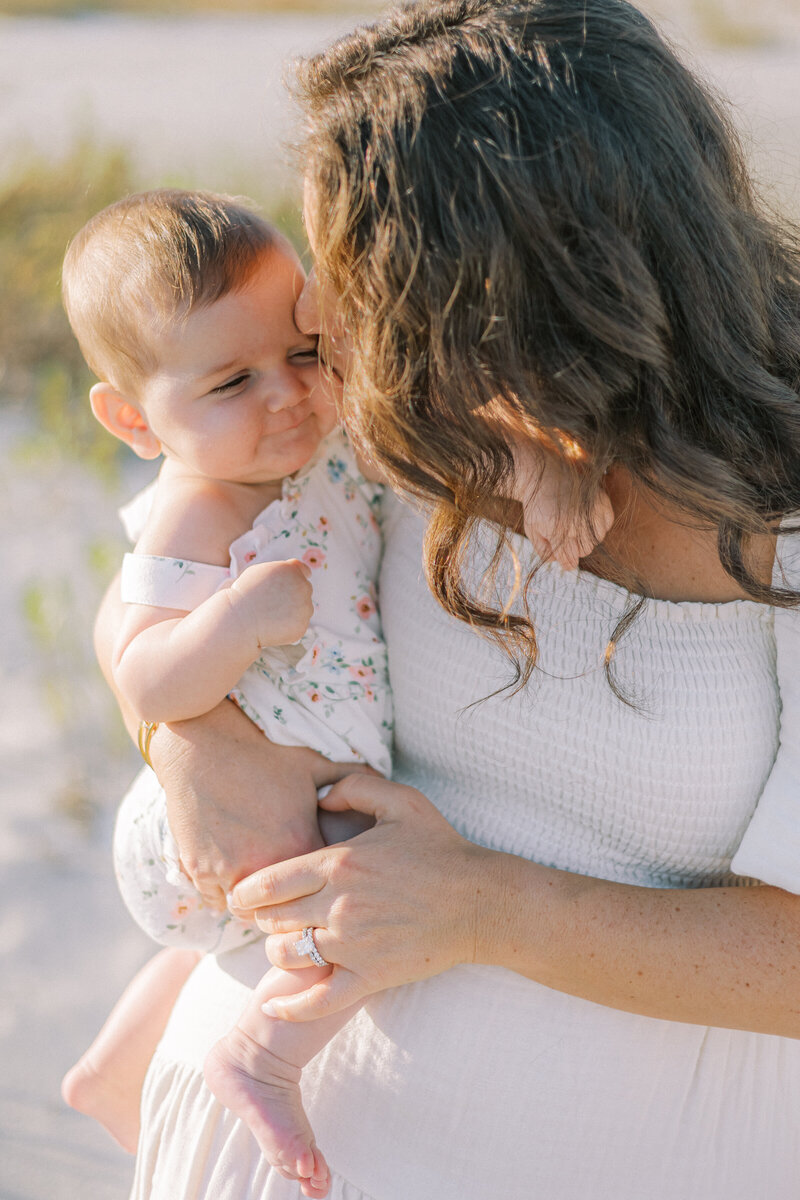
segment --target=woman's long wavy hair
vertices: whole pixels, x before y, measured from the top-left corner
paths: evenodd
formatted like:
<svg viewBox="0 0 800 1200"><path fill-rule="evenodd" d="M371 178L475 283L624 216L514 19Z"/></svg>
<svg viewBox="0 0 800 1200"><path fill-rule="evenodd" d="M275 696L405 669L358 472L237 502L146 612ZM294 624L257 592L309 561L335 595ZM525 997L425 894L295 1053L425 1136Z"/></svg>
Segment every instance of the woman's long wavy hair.
<svg viewBox="0 0 800 1200"><path fill-rule="evenodd" d="M723 568L756 601L796 605L800 593L760 583L749 564L749 540L800 509L800 243L790 227L772 221L758 205L729 119L639 11L620 0L421 0L347 36L299 66L298 89L307 117L308 192L319 272L339 296L340 312L356 351L345 393L347 423L391 479L434 504L424 549L428 581L445 610L498 638L517 665L517 685L526 682L536 658L532 620L469 591L462 570L470 537L489 495L504 493L512 468L511 452L491 413L558 443L566 438L584 451L572 498L585 512L607 467L622 464L639 485L679 506L689 523L716 529ZM638 609L633 600L615 635ZM505 542L499 533L495 567Z"/></svg>

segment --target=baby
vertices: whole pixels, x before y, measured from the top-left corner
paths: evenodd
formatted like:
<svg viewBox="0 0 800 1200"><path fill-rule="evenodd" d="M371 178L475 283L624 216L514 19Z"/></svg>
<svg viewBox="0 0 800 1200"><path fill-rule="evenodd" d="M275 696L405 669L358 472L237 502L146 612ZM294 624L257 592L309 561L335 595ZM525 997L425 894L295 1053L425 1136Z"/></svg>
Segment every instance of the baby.
<svg viewBox="0 0 800 1200"><path fill-rule="evenodd" d="M375 591L381 549L379 515L382 487L364 477L335 412L313 340L297 332L292 312L304 279L295 253L271 227L231 198L163 189L129 198L99 213L73 240L64 263L64 305L88 363L101 380L90 392L93 411L102 424L144 458L165 457L136 549L123 564L122 597L127 606L111 669L121 697L143 722L143 754L156 723L203 715L229 695L272 741L314 748L333 761L365 764L386 775L390 772L391 704ZM142 1074L198 950L221 952L259 934L204 903L182 869L166 816L165 796L148 768L122 803L115 838L115 857L123 896L140 925L167 946L127 989L97 1040L64 1081L67 1101L99 1118L124 1145L134 1148ZM270 1017L269 1000L310 987L330 972L307 929L298 947L314 964L301 972L267 971L234 1030L214 1047L206 1063L206 1082L218 1099L247 1122L267 1160L311 1197L323 1197L329 1189L329 1172L301 1105L300 1071L353 1013L301 1025ZM571 566L610 525L610 505L600 496L590 532L557 528L558 468L533 449L527 455L516 446L514 496L522 502L526 532ZM357 814L320 814L320 836L329 843L358 835L366 826Z"/></svg>

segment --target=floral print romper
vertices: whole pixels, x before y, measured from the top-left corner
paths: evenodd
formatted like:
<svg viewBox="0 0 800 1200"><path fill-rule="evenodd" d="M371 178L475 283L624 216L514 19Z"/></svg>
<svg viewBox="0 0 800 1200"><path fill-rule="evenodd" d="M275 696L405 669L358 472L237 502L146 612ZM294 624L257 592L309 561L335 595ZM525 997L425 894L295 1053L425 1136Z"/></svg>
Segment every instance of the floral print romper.
<svg viewBox="0 0 800 1200"><path fill-rule="evenodd" d="M284 479L282 497L269 505L231 546L230 568L152 556L126 554L122 575L122 600L190 611L232 577L237 577L253 563L299 558L312 569L314 613L308 629L298 645L266 649L241 678L230 696L274 743L312 747L333 761L365 762L388 777L391 769L391 703L386 656L377 604L376 584L382 549L379 509L384 488L363 478L345 432L338 430L325 440L311 462L293 477ZM177 849L167 822L165 795L151 769L144 768L121 804L114 837L115 866L121 893L136 922L159 943L219 952L263 934L207 907L180 868Z"/></svg>

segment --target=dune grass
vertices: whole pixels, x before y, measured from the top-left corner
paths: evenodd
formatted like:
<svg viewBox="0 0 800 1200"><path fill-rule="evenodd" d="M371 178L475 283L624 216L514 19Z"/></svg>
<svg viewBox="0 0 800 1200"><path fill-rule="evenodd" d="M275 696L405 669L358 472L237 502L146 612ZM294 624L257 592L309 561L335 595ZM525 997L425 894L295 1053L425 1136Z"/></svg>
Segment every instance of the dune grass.
<svg viewBox="0 0 800 1200"><path fill-rule="evenodd" d="M64 251L72 235L95 211L131 190L131 174L126 156L119 150L100 151L83 143L62 163L55 165L33 160L12 171L0 187L0 360L3 367L0 391L5 399L33 405L41 435L69 453L84 455L99 469L110 469L115 455L108 438L96 435L85 398L91 378L64 316L60 298L60 269Z"/></svg>

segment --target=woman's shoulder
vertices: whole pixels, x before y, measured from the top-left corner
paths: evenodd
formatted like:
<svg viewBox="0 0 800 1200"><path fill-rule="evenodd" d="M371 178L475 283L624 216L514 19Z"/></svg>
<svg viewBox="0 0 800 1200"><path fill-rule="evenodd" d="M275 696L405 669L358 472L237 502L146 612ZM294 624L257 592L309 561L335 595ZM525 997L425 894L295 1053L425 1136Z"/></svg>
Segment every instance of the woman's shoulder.
<svg viewBox="0 0 800 1200"><path fill-rule="evenodd" d="M800 513L793 513L782 521L776 542L772 579L773 587L800 590Z"/></svg>

